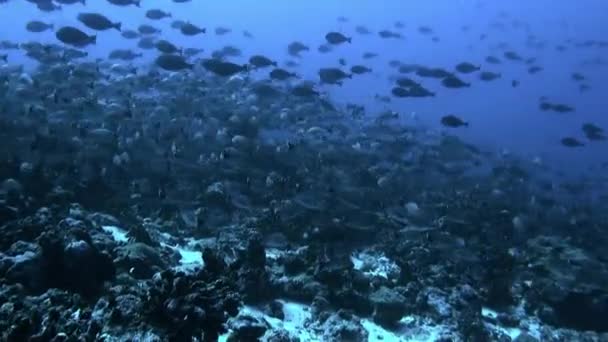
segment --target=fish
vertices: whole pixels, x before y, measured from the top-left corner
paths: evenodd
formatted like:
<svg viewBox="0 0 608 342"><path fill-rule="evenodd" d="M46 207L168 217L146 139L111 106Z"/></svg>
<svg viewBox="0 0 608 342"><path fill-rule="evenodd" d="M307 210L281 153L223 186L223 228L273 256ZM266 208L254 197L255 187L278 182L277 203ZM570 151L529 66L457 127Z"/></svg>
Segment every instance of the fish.
<svg viewBox="0 0 608 342"><path fill-rule="evenodd" d="M161 20L165 18L169 18L172 17L172 14L159 9L150 9L146 11L145 16L146 18L154 20Z"/></svg>
<svg viewBox="0 0 608 342"><path fill-rule="evenodd" d="M102 31L110 29L115 29L121 31L122 24L119 22L113 22L103 15L102 14L87 12L83 12L78 14L77 19L86 26L91 29L99 31Z"/></svg>
<svg viewBox="0 0 608 342"><path fill-rule="evenodd" d="M280 68L275 68L269 73L269 77L274 80L284 81L290 78L298 77L297 76L296 74Z"/></svg>
<svg viewBox="0 0 608 342"><path fill-rule="evenodd" d="M320 95L320 93L315 90L311 84L306 83L302 83L293 87L290 92L293 95L299 97L316 97Z"/></svg>
<svg viewBox="0 0 608 342"><path fill-rule="evenodd" d="M330 44L337 45L347 42L352 44L352 38L344 36L344 35L338 32L332 32L334 31L327 33L325 36L326 41Z"/></svg>
<svg viewBox="0 0 608 342"><path fill-rule="evenodd" d="M305 51L309 51L310 49L309 47L298 41L293 41L295 42L290 43L287 48L289 55L296 57L300 57L300 53Z"/></svg>
<svg viewBox="0 0 608 342"><path fill-rule="evenodd" d="M152 35L157 34L162 32L161 30L151 25L146 24L142 24L138 26L138 32L143 35Z"/></svg>
<svg viewBox="0 0 608 342"><path fill-rule="evenodd" d="M565 137L560 140L561 145L572 148L585 146L584 144L577 139L573 137Z"/></svg>
<svg viewBox="0 0 608 342"><path fill-rule="evenodd" d="M362 58L365 59L370 59L374 58L378 56L378 54L371 52L365 52L364 54L363 52Z"/></svg>
<svg viewBox="0 0 608 342"><path fill-rule="evenodd" d="M372 69L362 65L355 65L350 68L351 73L356 74L363 74L367 73L372 72Z"/></svg>
<svg viewBox="0 0 608 342"><path fill-rule="evenodd" d="M588 139L592 141L599 141L606 140L606 137L604 133L604 130L598 126L592 123L584 123L581 127L582 130L587 138Z"/></svg>
<svg viewBox="0 0 608 342"><path fill-rule="evenodd" d="M359 34L364 35L368 35L372 33L367 27L360 25L359 25L355 27L355 31Z"/></svg>
<svg viewBox="0 0 608 342"><path fill-rule="evenodd" d="M348 74L340 69L336 68L321 68L318 73L321 83L330 84L342 85L342 80L348 78L352 78L352 74Z"/></svg>
<svg viewBox="0 0 608 342"><path fill-rule="evenodd" d="M479 75L479 79L483 81L492 81L497 79L501 77L501 74L499 73L487 71L482 71Z"/></svg>
<svg viewBox="0 0 608 342"><path fill-rule="evenodd" d="M477 71L481 69L480 67L468 62L464 62L457 64L455 68L458 72L467 74L470 73Z"/></svg>
<svg viewBox="0 0 608 342"><path fill-rule="evenodd" d="M142 57L142 53L136 53L129 49L115 49L110 52L108 56L109 59L116 59L120 60L129 61Z"/></svg>
<svg viewBox="0 0 608 342"><path fill-rule="evenodd" d="M323 44L318 47L317 51L321 53L328 53L332 51L332 47L329 45L327 44Z"/></svg>
<svg viewBox="0 0 608 342"><path fill-rule="evenodd" d="M155 49L156 47L156 40L154 37L146 36L147 37L143 37L138 41L137 46L142 49L147 50Z"/></svg>
<svg viewBox="0 0 608 342"><path fill-rule="evenodd" d="M443 126L454 128L463 127L468 127L469 123L464 121L460 118L454 115L447 115L442 117L440 121Z"/></svg>
<svg viewBox="0 0 608 342"><path fill-rule="evenodd" d="M232 32L232 30L228 28L224 27L216 27L214 31L216 35L223 36L221 35L225 35L231 32Z"/></svg>
<svg viewBox="0 0 608 342"><path fill-rule="evenodd" d="M276 67L278 65L276 61L274 61L267 57L260 55L254 55L249 58L249 64L256 68L263 68L272 66Z"/></svg>
<svg viewBox="0 0 608 342"><path fill-rule="evenodd" d="M501 64L501 60L498 58L494 56L487 56L485 59L486 62L490 64Z"/></svg>
<svg viewBox="0 0 608 342"><path fill-rule="evenodd" d="M181 53L182 50L174 45L174 44L166 40L162 39L157 41L156 41L155 45L156 49L165 54L170 54Z"/></svg>
<svg viewBox="0 0 608 342"><path fill-rule="evenodd" d="M88 35L82 31L74 27L70 26L64 26L59 29L55 34L56 38L63 43L77 47L84 47L88 45L96 43L96 35Z"/></svg>
<svg viewBox="0 0 608 342"><path fill-rule="evenodd" d="M211 72L216 75L226 77L234 75L248 70L248 65L239 65L234 63L228 62L223 61L218 59L206 59L202 61L202 65L206 70Z"/></svg>
<svg viewBox="0 0 608 342"><path fill-rule="evenodd" d="M455 76L450 76L445 78L441 81L442 85L448 88L459 88L470 87L470 84L463 81Z"/></svg>
<svg viewBox="0 0 608 342"><path fill-rule="evenodd" d="M38 33L43 32L48 30L52 30L54 29L54 25L52 24L48 24L41 21L35 20L33 21L29 21L26 25L26 30L33 33Z"/></svg>
<svg viewBox="0 0 608 342"><path fill-rule="evenodd" d="M206 33L206 29L205 28L201 28L193 24L187 22L180 27L180 31L183 35L188 36L195 36L202 33Z"/></svg>
<svg viewBox="0 0 608 342"><path fill-rule="evenodd" d="M121 32L121 36L126 39L135 39L140 37L140 34L137 32L133 30L124 30Z"/></svg>
<svg viewBox="0 0 608 342"><path fill-rule="evenodd" d="M136 7L140 7L140 0L106 0L110 3L114 5L120 6L124 6L135 5Z"/></svg>
<svg viewBox="0 0 608 342"><path fill-rule="evenodd" d="M181 56L173 54L162 54L156 58L155 63L157 65L163 69L169 71L179 71L187 69L192 69L195 65L189 63Z"/></svg>
<svg viewBox="0 0 608 342"><path fill-rule="evenodd" d="M390 38L397 39L402 39L403 37L400 33L391 31L389 30L382 30L378 32L378 34L379 36L384 39L392 39Z"/></svg>

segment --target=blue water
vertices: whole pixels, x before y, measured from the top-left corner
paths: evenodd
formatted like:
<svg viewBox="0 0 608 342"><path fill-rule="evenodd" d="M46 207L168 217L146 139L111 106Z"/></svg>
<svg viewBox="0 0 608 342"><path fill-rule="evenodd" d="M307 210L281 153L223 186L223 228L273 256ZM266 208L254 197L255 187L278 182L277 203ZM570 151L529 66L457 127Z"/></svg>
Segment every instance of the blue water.
<svg viewBox="0 0 608 342"><path fill-rule="evenodd" d="M263 54L282 62L292 58L287 55L286 46L295 39L310 46L311 51L303 53L297 73L306 79L317 80L318 68L337 66L339 57L351 64L365 64L375 72L346 81L343 87L327 86L322 87L339 104L354 103L363 104L372 112L385 109L393 109L403 114L406 121L414 115L421 124L440 131L439 118L447 114L455 114L470 122L471 127L450 132L492 150L508 150L530 159L537 157L565 173L606 172L597 166L608 161L607 142L587 143L584 148L567 148L560 145L560 138L571 135L585 141L580 126L585 122L592 122L608 130L606 85L608 66L582 66L583 61L598 58L608 59L608 48L576 48L565 41L606 40L608 3L600 0L556 1L547 0L477 1L404 1L348 1L342 0L286 1L256 0L212 1L193 0L189 3L175 4L167 0L143 0L141 8L114 6L102 0L89 0L85 8L82 4L66 6L60 11L45 14L26 1L10 0L0 6L0 40L57 42L52 31L40 34L27 33L24 26L28 20L37 19L59 26L73 25L93 34L75 19L81 11L102 13L114 21L121 21L124 29L136 29L139 24L148 23L162 29L162 36L179 46L205 48L204 56L228 44L243 49L243 57L230 60L244 63L251 54ZM375 94L388 95L392 86L389 77L397 74L387 63L391 59L450 69L460 62L467 61L484 66L484 70L499 72L504 76L497 81L484 83L471 76L462 76L473 83L471 88L457 90L444 88L435 80L423 79L423 85L437 93L437 97L421 99L393 99L389 105L374 100ZM136 48L137 40L126 40L116 31L99 32L96 45L87 48L91 58L105 57L114 48ZM544 69L540 74L528 75L526 64L503 61L502 65L490 65L482 62L487 55L501 56L503 51L496 47L503 42L525 58L534 57ZM328 31L339 31L354 38L352 44L344 44L326 55L316 51ZM182 19L208 29L207 34L187 38L169 26L173 19ZM563 114L539 111L538 105L540 96L576 107L576 112ZM173 14L173 18L155 21L144 18L145 9L160 8ZM582 93L569 77L574 72L585 74L592 89ZM375 32L384 29L402 32L406 40L380 39ZM10 52L10 64L36 65L17 52ZM547 45L542 49L526 47L526 39L531 33ZM416 31L421 24L431 27L440 41L436 42ZM363 24L375 33L368 36L357 35L353 28ZM218 26L231 28L233 33L217 37L212 30ZM137 63L148 65L157 52L149 51ZM378 53L380 57L363 61L361 54L368 51ZM256 38L248 40L240 33L249 30ZM496 21L505 25L502 30L490 27ZM556 45L565 45L569 48L562 53L556 50ZM397 21L403 22L406 28L398 29L392 25ZM518 88L511 88L513 78L522 82ZM350 21L344 24L336 20L341 15ZM488 35L485 40L478 39L482 33ZM463 26L471 27L463 32Z"/></svg>

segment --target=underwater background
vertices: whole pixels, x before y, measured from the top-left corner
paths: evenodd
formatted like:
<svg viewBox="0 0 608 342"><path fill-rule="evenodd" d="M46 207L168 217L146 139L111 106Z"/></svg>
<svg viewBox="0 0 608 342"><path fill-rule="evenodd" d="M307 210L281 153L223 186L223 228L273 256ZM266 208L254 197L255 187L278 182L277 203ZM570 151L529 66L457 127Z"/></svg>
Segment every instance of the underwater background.
<svg viewBox="0 0 608 342"><path fill-rule="evenodd" d="M608 341L608 144L605 131L608 127L608 2L600 0L550 1L430 0L426 1L266 0L0 0L0 341L399 341L403 342L432 341Z"/></svg>

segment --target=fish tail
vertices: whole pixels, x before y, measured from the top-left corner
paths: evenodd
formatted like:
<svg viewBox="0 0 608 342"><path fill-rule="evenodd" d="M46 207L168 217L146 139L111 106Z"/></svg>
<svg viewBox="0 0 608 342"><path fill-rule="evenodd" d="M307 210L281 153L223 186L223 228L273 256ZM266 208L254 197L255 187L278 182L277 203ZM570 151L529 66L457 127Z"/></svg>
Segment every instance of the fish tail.
<svg viewBox="0 0 608 342"><path fill-rule="evenodd" d="M120 22L118 22L114 24L114 28L115 28L119 31L121 31L122 23Z"/></svg>

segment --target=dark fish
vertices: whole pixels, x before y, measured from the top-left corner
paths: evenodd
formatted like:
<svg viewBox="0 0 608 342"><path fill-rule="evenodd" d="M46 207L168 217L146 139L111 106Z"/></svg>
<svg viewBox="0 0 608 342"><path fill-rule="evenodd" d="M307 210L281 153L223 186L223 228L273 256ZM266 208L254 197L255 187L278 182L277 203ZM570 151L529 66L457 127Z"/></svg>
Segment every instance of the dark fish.
<svg viewBox="0 0 608 342"><path fill-rule="evenodd" d="M346 66L347 64L346 60L344 58L340 58L338 61L338 63L342 66Z"/></svg>
<svg viewBox="0 0 608 342"><path fill-rule="evenodd" d="M229 33L233 31L229 28L221 27L216 27L214 31L216 35L224 35Z"/></svg>
<svg viewBox="0 0 608 342"><path fill-rule="evenodd" d="M137 46L142 49L146 50L150 50L155 48L156 46L156 39L153 37L142 37L138 42Z"/></svg>
<svg viewBox="0 0 608 342"><path fill-rule="evenodd" d="M318 73L321 83L332 84L342 85L342 80L348 78L352 78L352 75L346 73L340 69L336 68L321 68Z"/></svg>
<svg viewBox="0 0 608 342"><path fill-rule="evenodd" d="M421 67L421 66L413 64L401 64L398 68L398 72L404 74L412 73L413 72L417 72Z"/></svg>
<svg viewBox="0 0 608 342"><path fill-rule="evenodd" d="M330 32L325 35L325 37L326 41L331 44L336 45L341 44L346 42L351 43L352 39L348 37L347 37L342 34L338 32Z"/></svg>
<svg viewBox="0 0 608 342"><path fill-rule="evenodd" d="M442 85L443 85L448 88L457 88L470 87L470 84L463 81L455 76L451 76L444 78L442 81Z"/></svg>
<svg viewBox="0 0 608 342"><path fill-rule="evenodd" d="M585 135L589 140L594 141L606 140L603 129L591 123L586 123L582 125L582 129Z"/></svg>
<svg viewBox="0 0 608 342"><path fill-rule="evenodd" d="M186 22L182 20L175 20L170 24L171 28L179 30L182 26L186 24Z"/></svg>
<svg viewBox="0 0 608 342"><path fill-rule="evenodd" d="M40 11L47 12L51 12L62 9L61 6L55 4L53 1L49 0L37 0L35 3L37 7Z"/></svg>
<svg viewBox="0 0 608 342"><path fill-rule="evenodd" d="M251 39L255 38L254 37L253 34L246 30L245 30L242 32L244 37Z"/></svg>
<svg viewBox="0 0 608 342"><path fill-rule="evenodd" d="M363 59L370 59L374 58L378 56L378 54L371 52L365 52L362 56Z"/></svg>
<svg viewBox="0 0 608 342"><path fill-rule="evenodd" d="M141 0L109 0L107 1L113 5L120 6L125 6L134 5L138 7L139 7L140 1Z"/></svg>
<svg viewBox="0 0 608 342"><path fill-rule="evenodd" d="M293 77L297 77L297 75L296 74L280 68L276 68L271 71L269 75L271 79L276 80L283 81Z"/></svg>
<svg viewBox="0 0 608 342"><path fill-rule="evenodd" d="M359 34L364 35L371 34L371 32L367 27L359 25L355 27L355 31Z"/></svg>
<svg viewBox="0 0 608 342"><path fill-rule="evenodd" d="M411 79L405 77L401 77L396 80L396 82L399 87L406 88L417 87L421 85L417 82Z"/></svg>
<svg viewBox="0 0 608 342"><path fill-rule="evenodd" d="M356 74L363 74L367 73L372 72L372 69L362 65L355 65L350 68L351 73Z"/></svg>
<svg viewBox="0 0 608 342"><path fill-rule="evenodd" d="M266 82L257 82L252 85L252 90L254 94L261 98L270 98L275 97L281 95L281 92L270 84Z"/></svg>
<svg viewBox="0 0 608 342"><path fill-rule="evenodd" d="M401 29L405 28L405 24L404 23L400 21L397 21L393 24L395 28Z"/></svg>
<svg viewBox="0 0 608 342"><path fill-rule="evenodd" d="M404 97L409 97L409 92L407 89L400 87L395 87L393 88L392 88L391 92L395 97L406 98Z"/></svg>
<svg viewBox="0 0 608 342"><path fill-rule="evenodd" d="M421 77L434 78L439 78L443 79L451 77L453 77L452 73L444 69L438 68L434 68L420 67L416 69L416 75Z"/></svg>
<svg viewBox="0 0 608 342"><path fill-rule="evenodd" d="M458 117L454 115L447 115L442 117L440 121L443 126L455 128L464 126L467 127L469 126L469 123L464 121Z"/></svg>
<svg viewBox="0 0 608 342"><path fill-rule="evenodd" d="M288 46L288 53L292 56L296 57L300 57L300 53L304 51L310 51L309 47L300 42L296 41L291 43Z"/></svg>
<svg viewBox="0 0 608 342"><path fill-rule="evenodd" d="M499 64L502 62L497 57L493 56L487 56L485 59L486 62L492 64Z"/></svg>
<svg viewBox="0 0 608 342"><path fill-rule="evenodd" d="M543 70L543 68L539 66L532 66L528 68L528 73L531 74L535 74Z"/></svg>
<svg viewBox="0 0 608 342"><path fill-rule="evenodd" d="M402 62L398 60L390 60L388 63L389 66L393 68L399 68L402 64Z"/></svg>
<svg viewBox="0 0 608 342"><path fill-rule="evenodd" d="M566 147L582 147L585 145L577 139L572 137L566 137L561 139L561 144Z"/></svg>
<svg viewBox="0 0 608 342"><path fill-rule="evenodd" d="M247 65L241 65L216 59L206 59L202 61L202 65L206 70L211 72L219 76L228 77L248 70Z"/></svg>
<svg viewBox="0 0 608 342"><path fill-rule="evenodd" d="M278 65L276 61L273 61L267 57L260 55L255 55L249 58L249 64L253 65L256 68L262 68L267 67L274 66L276 67Z"/></svg>
<svg viewBox="0 0 608 342"><path fill-rule="evenodd" d="M520 82L517 80L512 80L511 83L512 87L514 87L514 88L519 86Z"/></svg>
<svg viewBox="0 0 608 342"><path fill-rule="evenodd" d="M205 28L201 28L193 24L189 23L186 23L180 27L180 30L183 35L189 36L193 36L197 35L201 33L206 33L206 29Z"/></svg>
<svg viewBox="0 0 608 342"><path fill-rule="evenodd" d="M26 24L26 30L30 32L37 33L38 33L53 29L53 25L52 24L48 24L41 21L33 20L35 21L31 21Z"/></svg>
<svg viewBox="0 0 608 342"><path fill-rule="evenodd" d="M291 60L285 62L285 66L292 68L298 67L300 65L296 62Z"/></svg>
<svg viewBox="0 0 608 342"><path fill-rule="evenodd" d="M185 48L183 52L184 56L189 57L191 57L199 54L203 52L204 50L205 49L197 48Z"/></svg>
<svg viewBox="0 0 608 342"><path fill-rule="evenodd" d="M400 33L389 31L391 30L382 30L378 32L378 35L382 38L387 39L391 38L400 39L402 38L402 35Z"/></svg>
<svg viewBox="0 0 608 342"><path fill-rule="evenodd" d="M90 36L78 29L70 26L66 26L59 29L55 34L57 39L66 44L71 45L77 47L83 47L87 45L96 43L96 36L94 35Z"/></svg>
<svg viewBox="0 0 608 342"><path fill-rule="evenodd" d="M233 46L227 45L229 46L224 46L222 49L218 50L212 52L212 58L217 59L223 59L226 57L238 57L242 55L242 51L239 49Z"/></svg>
<svg viewBox="0 0 608 342"><path fill-rule="evenodd" d="M293 87L291 90L291 94L295 96L302 97L311 97L318 96L320 93L316 91L311 84L306 83L302 83Z"/></svg>
<svg viewBox="0 0 608 342"><path fill-rule="evenodd" d="M163 54L156 58L155 63L160 67L165 70L172 71L178 71L186 69L193 69L193 64L188 63L182 56L171 54Z"/></svg>
<svg viewBox="0 0 608 342"><path fill-rule="evenodd" d="M328 53L332 51L332 49L330 45L326 44L323 44L319 46L317 50L321 53Z"/></svg>
<svg viewBox="0 0 608 342"><path fill-rule="evenodd" d="M546 111L550 110L553 111L561 113L571 112L574 111L574 108L567 105L550 103L546 101L541 101L540 105L539 106L541 110Z"/></svg>
<svg viewBox="0 0 608 342"><path fill-rule="evenodd" d="M415 86L408 89L408 93L409 97L414 97L418 98L427 97L434 97L435 93L432 92L425 88L420 85L416 86Z"/></svg>
<svg viewBox="0 0 608 342"><path fill-rule="evenodd" d="M121 36L126 39L135 39L140 37L140 34L137 32L133 30L125 30L121 32Z"/></svg>
<svg viewBox="0 0 608 342"><path fill-rule="evenodd" d="M181 52L181 49L177 48L174 44L166 40L162 39L158 41L155 44L156 49L163 53L168 54L172 54L176 53Z"/></svg>
<svg viewBox="0 0 608 342"><path fill-rule="evenodd" d="M4 54L0 55L0 60L4 61L5 63L8 62L8 56L7 54Z"/></svg>
<svg viewBox="0 0 608 342"><path fill-rule="evenodd" d="M129 61L133 60L142 56L142 54L140 53L136 53L129 49L116 49L112 51L111 51L108 56L109 59L115 59Z"/></svg>
<svg viewBox="0 0 608 342"><path fill-rule="evenodd" d="M492 72L488 71L484 71L479 74L479 76L480 80L485 81L492 81L497 79L501 77L501 74L499 73Z"/></svg>
<svg viewBox="0 0 608 342"><path fill-rule="evenodd" d="M434 33L433 29L427 26L422 26L418 27L418 32L425 35L430 35Z"/></svg>
<svg viewBox="0 0 608 342"><path fill-rule="evenodd" d="M585 76L579 73L575 72L571 75L572 80L577 81L581 81L585 80Z"/></svg>
<svg viewBox="0 0 608 342"><path fill-rule="evenodd" d="M470 73L480 70L480 67L468 62L463 62L458 64L457 64L455 68L458 72L467 74Z"/></svg>
<svg viewBox="0 0 608 342"><path fill-rule="evenodd" d="M135 5L136 7L140 7L140 0L108 0L108 2L114 5L121 6Z"/></svg>
<svg viewBox="0 0 608 342"><path fill-rule="evenodd" d="M346 23L350 20L349 19L343 16L339 16L337 19L337 21L342 23Z"/></svg>
<svg viewBox="0 0 608 342"><path fill-rule="evenodd" d="M515 61L520 61L524 59L520 56L520 55L515 52L511 51L507 51L505 52L504 53L504 57L507 59Z"/></svg>
<svg viewBox="0 0 608 342"><path fill-rule="evenodd" d="M553 111L561 113L571 112L574 111L574 108L570 106L562 104L553 104L552 109Z"/></svg>
<svg viewBox="0 0 608 342"><path fill-rule="evenodd" d="M147 24L143 24L138 27L138 32L143 35L150 35L154 34L161 33L161 30L153 26Z"/></svg>
<svg viewBox="0 0 608 342"><path fill-rule="evenodd" d="M96 13L91 13L85 12L87 13L82 13L78 14L77 19L90 29L101 31L107 30L113 28L121 31L121 22L113 22L103 15Z"/></svg>
<svg viewBox="0 0 608 342"><path fill-rule="evenodd" d="M169 13L159 9L149 9L151 10L147 10L145 16L149 19L155 20L159 20L173 16Z"/></svg>
<svg viewBox="0 0 608 342"><path fill-rule="evenodd" d="M83 3L81 4L86 5L86 0L55 0L55 2L66 5L69 5L79 3Z"/></svg>

